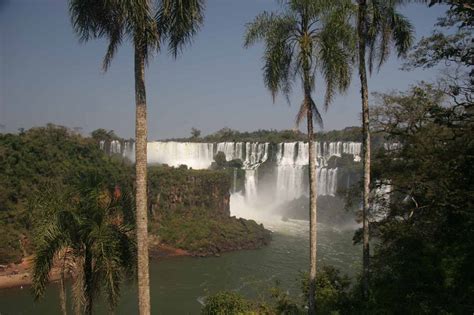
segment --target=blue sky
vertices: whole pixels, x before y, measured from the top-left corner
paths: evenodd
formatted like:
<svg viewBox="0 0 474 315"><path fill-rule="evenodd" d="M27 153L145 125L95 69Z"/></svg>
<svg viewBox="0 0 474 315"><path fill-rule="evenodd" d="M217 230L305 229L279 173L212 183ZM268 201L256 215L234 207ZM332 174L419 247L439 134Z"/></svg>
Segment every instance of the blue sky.
<svg viewBox="0 0 474 315"><path fill-rule="evenodd" d="M65 0L0 0L4 4L0 8L0 123L9 131L43 125L50 122L71 127L82 127L85 134L97 128L113 129L122 137L132 137L134 133L134 105L133 50L128 43L122 46L107 73L102 73L101 64L106 46L106 41L79 42L72 29ZM275 0L208 0L206 8L204 26L193 42L176 61L164 52L152 60L146 72L148 107L149 139L188 136L192 126L201 129L204 135L226 126L239 130L274 129L294 128L294 120L301 95L297 88L290 107L282 97L273 104L270 95L263 85L261 70L261 45L244 50L242 46L245 24L261 11L278 9ZM436 70L406 72L399 70L402 63L393 56L380 72L370 78L369 85L371 92L404 89L419 80L431 81L436 77ZM346 95L337 97L328 112L323 115L325 131L360 124L359 79L354 75L352 86ZM426 8L418 3L404 7L402 11L414 24L418 38L431 32L437 17L443 13L443 7ZM322 93L318 90L320 103ZM319 80L316 84L324 84Z"/></svg>

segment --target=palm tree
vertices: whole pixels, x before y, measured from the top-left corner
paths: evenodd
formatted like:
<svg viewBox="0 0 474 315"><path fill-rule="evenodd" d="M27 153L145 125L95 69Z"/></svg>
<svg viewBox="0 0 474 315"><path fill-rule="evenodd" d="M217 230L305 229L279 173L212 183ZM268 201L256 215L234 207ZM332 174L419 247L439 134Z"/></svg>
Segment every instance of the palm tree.
<svg viewBox="0 0 474 315"><path fill-rule="evenodd" d="M301 82L303 93L303 100L296 118L297 125L306 118L309 144L310 221L310 273L309 310L310 314L315 314L316 306L315 296L317 227L317 199L316 160L313 136L313 121L322 124L322 119L312 95L315 90L315 78L319 69L325 82L326 93L324 103L325 110L331 102L336 91L344 91L348 88L351 77L351 62L353 50L353 32L350 21L351 2L344 0L335 1L315 0L289 0L282 3L282 12L272 13L264 12L257 16L247 27L244 46L248 47L257 42L264 42L263 71L264 83L271 93L274 101L278 92L289 98L293 85L298 78Z"/></svg>
<svg viewBox="0 0 474 315"><path fill-rule="evenodd" d="M396 10L397 6L403 3L403 0L391 0L387 1L369 0L357 0L358 5L357 24L359 74L361 86L362 110L363 138L363 165L364 171L362 220L363 218L363 274L362 281L363 295L367 298L369 290L369 259L370 255L369 240L369 219L368 221L370 202L369 204L370 186L370 154L371 150L370 143L369 109L368 98L368 85L367 80L366 57L369 65L369 71L371 74L375 63L379 70L389 56L391 47L394 46L397 51L399 57L405 54L411 46L413 41L413 30L412 26L408 20Z"/></svg>
<svg viewBox="0 0 474 315"><path fill-rule="evenodd" d="M113 310L117 304L120 293L120 285L125 277L131 277L135 270L134 265L136 250L133 234L133 201L130 195L124 192L118 195L109 190L94 176L82 177L80 188L76 186L74 191L66 191L61 194L55 191L38 203L37 207L42 208L43 223L35 236L37 242L33 270L33 289L36 300L43 296L52 268L57 265L60 270L60 295L61 309L64 315L66 311L66 293L64 283L66 274L72 277L73 284L74 300L77 313L91 314L95 300L101 291L106 293L109 307Z"/></svg>
<svg viewBox="0 0 474 315"><path fill-rule="evenodd" d="M70 11L74 28L83 41L96 38L106 38L109 44L104 58L103 69L107 70L118 48L125 39L130 39L134 47L136 119L135 145L136 169L136 203L138 258L138 288L139 310L140 314L150 314L150 308L148 252L147 213L147 120L145 78L145 65L148 61L151 54L160 51L163 43L167 43L170 53L175 57L197 32L203 21L203 0L153 0L121 0L70 0Z"/></svg>

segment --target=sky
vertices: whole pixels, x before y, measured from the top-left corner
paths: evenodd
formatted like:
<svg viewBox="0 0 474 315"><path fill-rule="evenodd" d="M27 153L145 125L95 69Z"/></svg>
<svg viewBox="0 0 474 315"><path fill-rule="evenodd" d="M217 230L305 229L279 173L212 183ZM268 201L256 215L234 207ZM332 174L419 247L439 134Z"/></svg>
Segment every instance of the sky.
<svg viewBox="0 0 474 315"><path fill-rule="evenodd" d="M104 74L101 66L106 47L105 39L81 43L74 33L70 22L66 0L0 0L0 123L6 132L16 132L18 128L27 128L53 123L73 128L80 127L85 135L98 128L113 130L120 136L127 138L133 137L135 120L133 61L133 48L126 42L119 50L109 70ZM274 103L263 83L261 68L262 45L257 45L246 50L242 47L245 25L263 10L277 10L278 6L275 0L207 0L204 25L190 46L175 60L164 51L152 59L146 71L149 135L149 140L188 136L192 127L200 129L204 135L225 127L245 131L261 129L290 129L295 127L295 118L301 98L300 88L296 88L290 106L282 96ZM370 92L385 92L405 89L418 81L432 81L436 75L436 70L400 71L402 62L394 54L381 70L368 79ZM360 125L360 84L355 72L349 91L345 95L337 96L328 111L323 114L325 131ZM417 38L430 34L438 16L445 10L438 6L428 8L420 4L411 4L401 9L414 25ZM323 96L322 81L318 78L315 100L321 105Z"/></svg>

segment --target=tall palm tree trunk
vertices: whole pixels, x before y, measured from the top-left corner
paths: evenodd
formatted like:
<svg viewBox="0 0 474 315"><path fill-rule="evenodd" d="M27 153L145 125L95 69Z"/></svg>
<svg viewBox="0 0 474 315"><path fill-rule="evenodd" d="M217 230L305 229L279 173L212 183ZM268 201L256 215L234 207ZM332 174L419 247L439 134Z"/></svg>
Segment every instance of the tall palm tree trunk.
<svg viewBox="0 0 474 315"><path fill-rule="evenodd" d="M359 0L358 13L358 31L359 67L359 73L361 85L362 111L363 137L363 166L364 170L363 203L362 215L363 225L363 278L362 280L363 294L367 299L369 292L369 261L370 257L369 244L369 224L368 220L370 185L370 136L369 115L368 92L368 88L366 68L365 58L366 54L366 29L365 24L367 12L367 7L366 0Z"/></svg>
<svg viewBox="0 0 474 315"><path fill-rule="evenodd" d="M311 42L309 34L309 21L304 13L302 17L303 40L300 42L303 59L302 65L303 73L304 107L306 106L309 155L309 191L310 237L310 265L309 286L308 309L308 314L312 315L316 315L316 280L317 248L317 190L316 159L313 138L314 129L313 126L313 107L311 95L311 78L310 73L311 67L310 60Z"/></svg>
<svg viewBox="0 0 474 315"><path fill-rule="evenodd" d="M61 312L63 315L67 315L66 294L65 279L65 277L64 266L61 271L59 287L59 295L61 310Z"/></svg>
<svg viewBox="0 0 474 315"><path fill-rule="evenodd" d="M67 255L67 249L59 252L57 256L58 256L60 263L61 268L60 271L59 293L59 296L61 312L63 315L67 315L67 308L65 280L66 267Z"/></svg>
<svg viewBox="0 0 474 315"><path fill-rule="evenodd" d="M309 291L308 308L309 306L309 314L313 315L316 314L315 286L316 284L317 242L317 185L316 162L316 155L313 138L313 114L309 98L305 97L308 105L307 116L308 141L309 143L309 181L310 225L310 268Z"/></svg>
<svg viewBox="0 0 474 315"><path fill-rule="evenodd" d="M88 315L92 315L93 305L93 298L94 300L93 293L94 289L92 263L92 256L89 249L86 246L85 250L84 265L84 282L85 288L84 292L85 298L85 303L84 314Z"/></svg>
<svg viewBox="0 0 474 315"><path fill-rule="evenodd" d="M135 45L135 86L136 108L136 143L135 147L136 163L136 221L138 268L138 288L139 314L146 315L150 314L149 268L147 218L147 117L146 102L145 79L145 62L144 47L136 42Z"/></svg>

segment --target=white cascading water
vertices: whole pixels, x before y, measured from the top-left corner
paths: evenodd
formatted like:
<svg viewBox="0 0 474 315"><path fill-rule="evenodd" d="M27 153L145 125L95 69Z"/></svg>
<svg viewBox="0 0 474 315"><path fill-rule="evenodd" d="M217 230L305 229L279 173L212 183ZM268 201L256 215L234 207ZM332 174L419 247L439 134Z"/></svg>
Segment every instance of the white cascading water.
<svg viewBox="0 0 474 315"><path fill-rule="evenodd" d="M245 175L244 189L245 193L245 201L250 204L256 204L259 197L258 167L270 158L275 166L276 180L273 189L274 195L271 201L278 203L295 199L308 194L308 178L307 180L309 147L308 143L302 142L294 142L280 143L276 145L276 152L272 152L272 157L269 156L269 143L241 142L205 143L186 142L167 142L157 141L148 143L148 163L166 164L173 166L185 165L194 169L207 169L214 160L214 155L220 151L224 152L227 160L242 159ZM317 161L317 175L318 195L335 195L337 188L337 168L328 168L328 160L333 156L340 157L343 153L352 155L355 162L360 161L361 143L355 142L315 142L315 146ZM119 141L111 141L110 153L120 153L134 161L134 145L127 142L121 147Z"/></svg>
<svg viewBox="0 0 474 315"><path fill-rule="evenodd" d="M361 161L361 155L360 157L362 144L358 142L344 142L343 145L343 153L353 155L354 157L354 161L357 162Z"/></svg>
<svg viewBox="0 0 474 315"><path fill-rule="evenodd" d="M110 153L113 154L118 154L122 152L121 143L119 140L112 140L110 144Z"/></svg>
<svg viewBox="0 0 474 315"><path fill-rule="evenodd" d="M245 171L245 197L247 202L252 204L256 201L258 196L257 191L257 176L256 174L257 170L255 169L249 169Z"/></svg>
<svg viewBox="0 0 474 315"><path fill-rule="evenodd" d="M276 188L279 198L289 201L304 195L308 195L308 187L306 183L307 179L309 147L308 143L298 142L293 142L289 143L281 143L278 145L277 158L277 181ZM322 144L315 142L317 162L317 179L318 195L329 195L334 196L337 189L337 168L327 168L327 162L331 156L341 156L342 142L326 143ZM356 159L355 153L353 158ZM355 148L353 152L357 152Z"/></svg>
<svg viewBox="0 0 474 315"><path fill-rule="evenodd" d="M296 142L289 143L279 143L276 155L277 164L276 173L277 171L276 194L281 201L289 201L299 197L304 193L304 175L308 160L304 161L303 157L307 155L308 151L307 148L307 144L301 143L302 145L298 146L298 152L294 152L298 143Z"/></svg>
<svg viewBox="0 0 474 315"><path fill-rule="evenodd" d="M213 151L214 144L210 143L171 142L149 142L147 147L148 153L148 163L155 164L167 164L171 166L187 165L189 167L195 169L205 169L210 166L214 159L214 149Z"/></svg>

